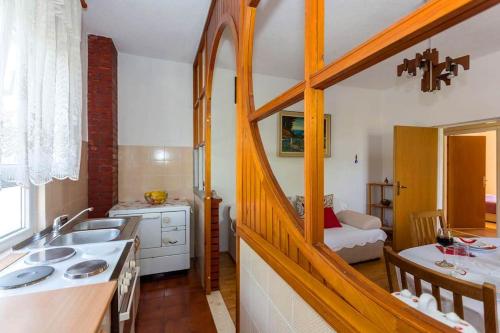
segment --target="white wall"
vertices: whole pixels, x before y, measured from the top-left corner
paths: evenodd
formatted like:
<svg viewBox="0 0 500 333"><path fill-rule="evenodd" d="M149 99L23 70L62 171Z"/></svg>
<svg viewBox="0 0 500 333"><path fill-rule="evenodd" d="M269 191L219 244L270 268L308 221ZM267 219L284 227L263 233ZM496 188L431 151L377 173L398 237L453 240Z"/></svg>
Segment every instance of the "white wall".
<svg viewBox="0 0 500 333"><path fill-rule="evenodd" d="M435 126L500 117L500 94L498 94L498 82L500 82L500 67L491 65L500 60L500 51L480 57L471 57L471 69L465 72L461 72L458 77L452 79L452 86L444 86L441 91L434 93L424 93L420 91L420 81L416 78L406 79L400 78L395 87L381 91L382 97L381 105L383 138L382 142L383 154L383 173L392 175L393 169L393 125Z"/></svg>
<svg viewBox="0 0 500 333"><path fill-rule="evenodd" d="M471 70L464 72L454 79L452 85L434 93L422 93L419 88L420 82L417 78L394 78L394 85L380 89L371 89L356 87L356 80L328 89L325 94L325 112L332 114L332 158L325 159L325 193L332 193L347 202L351 209L364 212L366 208L366 182L371 181L380 181L387 177L392 180L393 125L432 126L499 117L500 95L496 93L500 76L500 68L490 65L500 58L500 51L479 57L471 57ZM119 143L133 145L191 146L192 142L192 65L135 56L119 54ZM216 69L212 99L213 145L213 187L224 199L222 206L235 202L235 135L234 128L236 121L233 91L234 70ZM304 158L286 158L277 156L277 114L258 123L267 155L274 173L286 195L291 196L303 193L303 182ZM298 82L291 79L254 74L254 92L256 107L262 105ZM303 104L299 103L286 109L303 112ZM221 234L221 250L226 250L227 235ZM357 82L363 81L362 75L371 75L369 72L356 77ZM223 234L228 228L224 223L221 228ZM359 162L355 165L354 158L357 153Z"/></svg>
<svg viewBox="0 0 500 333"><path fill-rule="evenodd" d="M119 53L118 58L118 145L168 146L175 147L192 147L192 64L181 63Z"/></svg>
<svg viewBox="0 0 500 333"><path fill-rule="evenodd" d="M219 214L220 220L219 231L220 251L228 251L228 220L224 213L228 206L236 209L235 203L236 177L236 106L234 103L234 81L235 72L230 70L216 68L214 74L212 92L211 121L213 132L211 132L212 146L212 189L216 191L223 200L221 204Z"/></svg>
<svg viewBox="0 0 500 333"><path fill-rule="evenodd" d="M383 180L382 175L381 142L381 122L380 111L378 106L380 93L376 90L348 87L339 85L334 88L327 90L325 94L325 113L332 115L332 158L325 158L325 194L333 193L337 197L346 202L351 209L362 212L366 211L366 182ZM258 123L267 155L274 173L287 196L304 195L304 157L277 157L277 142L278 114ZM294 81L272 78L267 84L273 83L281 88L278 92L290 87ZM265 92L267 100L277 95L275 90L263 89L260 95L256 92L256 97L261 97ZM292 111L303 111L303 103L298 103L286 109ZM265 79L258 75L254 86L261 88L258 78ZM354 164L356 154L359 162Z"/></svg>
<svg viewBox="0 0 500 333"><path fill-rule="evenodd" d="M366 211L366 182L383 180L382 167L382 137L380 107L380 91L369 89L340 86L328 90L325 95L325 113L332 114L332 157L325 159L325 193L333 193L347 203L351 209L362 212ZM233 92L234 71L217 68L215 72L212 95L212 186L224 200L221 206L220 238L222 251L227 250L227 225L223 212L225 206L235 202L235 131L236 117ZM278 114L259 122L259 128L269 162L278 182L287 196L302 195L304 191L304 157L281 157L277 155ZM254 93L256 106L262 105L298 82L294 80L258 74L254 74ZM285 109L291 111L304 111L302 102ZM356 153L358 157L358 164L354 163Z"/></svg>
<svg viewBox="0 0 500 333"><path fill-rule="evenodd" d="M212 115L212 187L224 199L221 205L220 244L221 251L227 251L227 222L223 213L226 206L235 203L236 176L235 171L236 155L235 132L236 120L236 107L234 103L234 81L235 71L226 69L217 68L214 74L211 115ZM294 160L279 158L271 151L276 149L277 125L263 129L262 135L266 139L271 138L272 144L266 145L266 152L269 147L268 157L276 174L285 190L291 193L303 193L303 184L300 180L303 176L303 167L300 173L301 177L297 177L295 170L301 166L295 163L298 159ZM293 80L254 74L254 92L256 105L260 106L297 82Z"/></svg>
<svg viewBox="0 0 500 333"><path fill-rule="evenodd" d="M193 168L191 151L193 134L192 113L192 65L127 54L118 53L118 133L119 155L119 200L143 200L142 193L153 189L165 189L171 198L180 198L192 201ZM195 229L194 225L191 229L191 256L195 253ZM155 153L160 149L164 149L165 163L158 163Z"/></svg>
<svg viewBox="0 0 500 333"><path fill-rule="evenodd" d="M261 257L246 244L244 240L240 238L240 332L253 332L272 333L276 332L305 333L325 333L335 332L314 309L309 306L300 295L295 292Z"/></svg>

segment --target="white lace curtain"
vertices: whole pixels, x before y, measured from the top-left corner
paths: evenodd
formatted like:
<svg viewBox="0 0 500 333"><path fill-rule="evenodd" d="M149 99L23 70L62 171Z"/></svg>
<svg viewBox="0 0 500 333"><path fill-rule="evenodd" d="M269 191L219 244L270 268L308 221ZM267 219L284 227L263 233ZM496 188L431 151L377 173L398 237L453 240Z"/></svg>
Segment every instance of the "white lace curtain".
<svg viewBox="0 0 500 333"><path fill-rule="evenodd" d="M81 6L79 0L0 0L0 187L12 184L27 186L31 183L35 185L45 184L53 179L78 179L80 162L81 138L82 80L80 47L81 35Z"/></svg>

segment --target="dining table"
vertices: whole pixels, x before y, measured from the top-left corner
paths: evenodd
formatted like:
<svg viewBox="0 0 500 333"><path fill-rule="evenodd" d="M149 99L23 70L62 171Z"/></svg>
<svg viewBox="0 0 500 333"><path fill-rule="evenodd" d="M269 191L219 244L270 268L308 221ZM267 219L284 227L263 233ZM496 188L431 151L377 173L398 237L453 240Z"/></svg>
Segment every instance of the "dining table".
<svg viewBox="0 0 500 333"><path fill-rule="evenodd" d="M431 244L410 248L399 252L399 255L415 263L435 271L474 283L481 284L488 282L494 284L497 289L497 322L500 315L500 238L474 238L478 241L489 244L495 245L497 249L486 251L477 251L470 248L470 256L446 254L446 260L455 266L452 268L443 268L436 265L436 262L443 260L443 254L438 248L438 244ZM484 332L483 303L469 298L464 297L463 301L464 313L464 319L477 329L480 332ZM453 297L451 292L447 290L441 290L442 312L446 313L453 311ZM422 291L426 293L432 293L431 285L422 280ZM408 289L415 294L414 284L411 275L408 275ZM397 274L400 287L401 283L398 269Z"/></svg>

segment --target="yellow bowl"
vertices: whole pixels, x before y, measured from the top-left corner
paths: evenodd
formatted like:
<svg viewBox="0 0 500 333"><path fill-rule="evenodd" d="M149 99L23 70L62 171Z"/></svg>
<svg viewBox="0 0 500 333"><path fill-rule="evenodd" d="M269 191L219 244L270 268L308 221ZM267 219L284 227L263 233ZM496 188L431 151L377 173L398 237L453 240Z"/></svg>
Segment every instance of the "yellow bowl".
<svg viewBox="0 0 500 333"><path fill-rule="evenodd" d="M147 202L152 205L159 205L165 203L168 197L168 193L164 191L152 191L144 193L144 197L146 201Z"/></svg>

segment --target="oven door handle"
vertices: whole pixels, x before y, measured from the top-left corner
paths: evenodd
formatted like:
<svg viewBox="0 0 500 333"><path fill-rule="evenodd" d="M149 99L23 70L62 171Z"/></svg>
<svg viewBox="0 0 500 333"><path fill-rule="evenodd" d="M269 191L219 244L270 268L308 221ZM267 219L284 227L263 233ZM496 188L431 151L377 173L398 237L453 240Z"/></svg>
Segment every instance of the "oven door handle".
<svg viewBox="0 0 500 333"><path fill-rule="evenodd" d="M134 281L133 285L130 291L128 303L126 312L120 312L119 316L119 320L121 321L125 321L129 320L131 316L130 315L131 309L134 299L134 295L136 287L140 274L140 267L136 267L136 269Z"/></svg>

